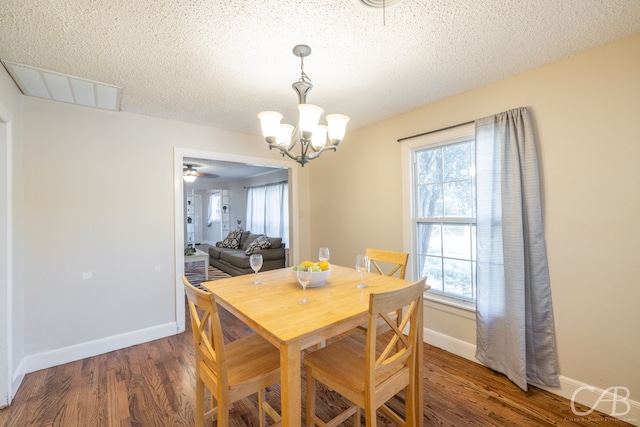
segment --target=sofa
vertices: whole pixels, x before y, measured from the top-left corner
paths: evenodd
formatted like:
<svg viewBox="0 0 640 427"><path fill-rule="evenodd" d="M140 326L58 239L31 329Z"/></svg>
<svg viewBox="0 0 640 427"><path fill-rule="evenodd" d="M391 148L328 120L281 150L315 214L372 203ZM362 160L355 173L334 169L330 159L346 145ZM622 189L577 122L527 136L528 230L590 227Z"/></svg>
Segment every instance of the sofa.
<svg viewBox="0 0 640 427"><path fill-rule="evenodd" d="M266 271L285 267L285 261L286 257L285 246L282 242L282 238L276 237L270 237L260 234L253 234L249 231L238 230L234 230L222 241L217 243L209 248L209 259L210 265L233 276L249 274L254 273L250 266L249 259L252 253L263 255L263 264L260 271Z"/></svg>

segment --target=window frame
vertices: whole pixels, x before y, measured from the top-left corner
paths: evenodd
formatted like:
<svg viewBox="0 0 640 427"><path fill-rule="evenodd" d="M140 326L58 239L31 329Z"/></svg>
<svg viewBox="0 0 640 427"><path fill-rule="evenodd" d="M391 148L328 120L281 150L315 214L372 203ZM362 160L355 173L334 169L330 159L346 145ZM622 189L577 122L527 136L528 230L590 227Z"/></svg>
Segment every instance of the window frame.
<svg viewBox="0 0 640 427"><path fill-rule="evenodd" d="M414 160L414 152L424 149L429 149L458 143L475 139L475 123L470 123L421 135L401 141L401 157L403 176L403 249L410 254L407 270L407 278L411 280L418 280L417 273L418 260L417 247L417 225L419 221L416 215L415 196L416 182ZM427 291L424 295L425 299L431 300L465 310L475 312L475 299L471 300L463 297L457 297L437 292ZM457 222L469 224L470 218L462 218L449 221L449 218L443 217L443 220L438 222Z"/></svg>

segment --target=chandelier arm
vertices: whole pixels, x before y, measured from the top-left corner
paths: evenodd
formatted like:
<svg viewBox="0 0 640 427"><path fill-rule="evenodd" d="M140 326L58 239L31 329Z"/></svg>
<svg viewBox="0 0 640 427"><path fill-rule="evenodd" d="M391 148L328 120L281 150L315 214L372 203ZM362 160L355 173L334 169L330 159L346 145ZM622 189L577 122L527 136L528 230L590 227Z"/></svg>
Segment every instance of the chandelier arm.
<svg viewBox="0 0 640 427"><path fill-rule="evenodd" d="M311 160L315 159L319 157L325 152L330 150L335 152L336 150L337 152L337 147L333 146L326 146L321 149L317 150L313 153L308 156L309 160Z"/></svg>
<svg viewBox="0 0 640 427"><path fill-rule="evenodd" d="M279 145L274 143L269 143L269 148L271 149L275 148L281 151L282 156L286 155L293 160L298 161L298 157L291 154L290 151Z"/></svg>

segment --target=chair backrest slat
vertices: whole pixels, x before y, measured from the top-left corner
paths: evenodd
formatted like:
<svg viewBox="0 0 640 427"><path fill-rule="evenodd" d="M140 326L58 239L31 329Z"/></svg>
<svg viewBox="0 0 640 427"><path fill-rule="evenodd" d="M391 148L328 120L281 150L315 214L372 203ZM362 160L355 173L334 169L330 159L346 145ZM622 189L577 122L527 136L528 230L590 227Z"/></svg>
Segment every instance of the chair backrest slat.
<svg viewBox="0 0 640 427"><path fill-rule="evenodd" d="M404 279L409 255L408 253L383 250L367 248L365 253L378 273L382 275L392 276L397 273L399 278ZM392 265L387 267L392 269L385 274L384 267L388 264Z"/></svg>

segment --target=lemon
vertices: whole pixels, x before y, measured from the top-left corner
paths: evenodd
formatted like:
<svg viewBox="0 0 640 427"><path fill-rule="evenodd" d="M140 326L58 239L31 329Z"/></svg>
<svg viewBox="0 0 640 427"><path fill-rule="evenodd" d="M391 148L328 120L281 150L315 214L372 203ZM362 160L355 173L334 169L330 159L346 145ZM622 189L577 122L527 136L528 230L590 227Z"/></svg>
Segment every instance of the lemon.
<svg viewBox="0 0 640 427"><path fill-rule="evenodd" d="M330 267L330 265L328 261L320 261L322 262L318 262L318 265L322 271L325 271L329 269Z"/></svg>
<svg viewBox="0 0 640 427"><path fill-rule="evenodd" d="M308 261L304 261L300 264L303 266L307 268L309 267L313 267L315 264L314 262Z"/></svg>

